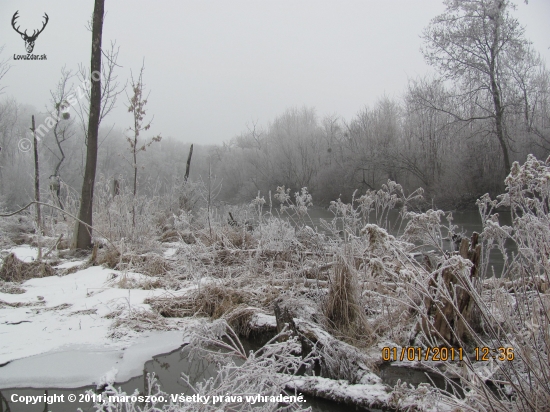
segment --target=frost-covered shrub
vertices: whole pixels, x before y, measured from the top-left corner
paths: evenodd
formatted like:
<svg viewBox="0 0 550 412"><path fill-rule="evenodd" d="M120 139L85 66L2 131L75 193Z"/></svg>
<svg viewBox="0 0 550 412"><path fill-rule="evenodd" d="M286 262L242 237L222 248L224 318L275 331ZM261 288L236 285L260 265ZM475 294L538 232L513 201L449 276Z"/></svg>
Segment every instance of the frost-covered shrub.
<svg viewBox="0 0 550 412"><path fill-rule="evenodd" d="M491 343L514 348L515 361L502 363L495 377L507 383L504 387L511 396L505 403L507 410L542 410L547 408L550 403L550 388L548 371L550 348L550 299L548 299L548 288L550 277L550 157L543 163L530 154L524 164L514 163L506 180L506 193L492 200L486 195L477 202L485 225L481 236L487 249L496 246L503 253L506 263L502 274L510 278L513 294L510 298L514 301L511 306L509 299L496 300L492 312L483 314L487 317L485 328ZM511 227L499 226L498 215L492 211L500 207L510 208L513 222ZM517 253L510 254L505 247L505 240L511 241L517 247Z"/></svg>
<svg viewBox="0 0 550 412"><path fill-rule="evenodd" d="M271 217L263 222L263 224L255 229L255 234L261 238L261 243L263 248L268 250L281 251L289 250L296 242L296 230L287 220L273 217Z"/></svg>
<svg viewBox="0 0 550 412"><path fill-rule="evenodd" d="M114 195L109 182L105 177L100 176L94 192L94 227L112 241L124 238L136 242L143 242L155 237L160 234L160 229L157 224L157 218L161 208L161 198L157 196L134 196L130 187L121 181L118 194ZM133 220L132 210L135 210L135 226Z"/></svg>
<svg viewBox="0 0 550 412"><path fill-rule="evenodd" d="M280 210L281 215L288 217L296 226L302 226L306 224L306 219L309 217L308 212L309 207L313 206L312 197L308 192L307 187L303 187L300 192L295 192L293 202L290 193L290 189L285 189L285 186L277 187L276 193L273 197L281 203Z"/></svg>
<svg viewBox="0 0 550 412"><path fill-rule="evenodd" d="M451 224L452 220L452 215L447 213L446 218L449 226L442 225L442 217L446 214L441 210L435 210L429 209L428 211L421 213L408 212L405 216L408 220L403 236L404 240L422 245L434 247L441 253L445 250L444 243L444 239L451 239L454 234L456 227Z"/></svg>
<svg viewBox="0 0 550 412"><path fill-rule="evenodd" d="M186 396L192 393L199 394L210 401L201 403L173 401L171 394L163 392L154 374L148 375L145 394L152 401L140 407L137 403L119 401L128 394L108 383L102 397L107 401L94 403L95 411L124 412L155 412L218 411L224 410L266 412L281 410L277 402L257 403L247 401L246 397L267 396L275 397L282 393L286 395L298 395L285 389L286 384L301 367L311 367L312 358L303 359L298 354L301 346L294 337L282 342L277 341L278 335L257 351L246 352L234 331L222 319L209 324L204 322L199 324L188 337L189 343L184 350L189 351L190 359L197 357L208 360L217 366L217 371L214 377L193 384L187 375L183 374L182 378ZM303 410L301 403L291 403L285 410ZM159 402L158 399L166 399L166 403ZM214 404L214 396L218 397ZM139 395L136 390L133 395Z"/></svg>
<svg viewBox="0 0 550 412"><path fill-rule="evenodd" d="M471 263L467 261L462 274L454 285L444 288L438 283L428 287L416 281L413 289L428 300L417 302L416 309L426 323L431 323L437 314L431 317L425 311L428 306L426 302L435 302L436 306L446 302L452 302L456 318L447 318L449 329L458 347L467 348L511 348L513 355L504 360L472 362L470 358L464 358L461 385L464 390L464 396L452 396L447 399L453 406L466 410L489 411L534 411L547 410L550 403L549 365L550 343L550 301L548 297L550 269L550 158L544 163L530 155L522 166L515 161L506 180L506 193L493 200L486 194L477 201L484 228L480 236L482 255L477 272L470 271ZM461 307L458 297L461 290L467 291L471 309L479 314L480 328L467 323L469 342L463 339L456 327L458 320L465 321L469 307ZM439 234L436 215L432 212L432 220L426 216L416 219L416 241L422 238L422 226L425 234L435 240ZM489 263L489 252L493 248L502 253L505 264L502 272L498 278L487 278ZM444 276L433 277L433 273L439 273L447 267L458 271L461 262L444 252L438 259L440 266L429 275L435 280L444 281ZM500 225L497 208L508 208L512 215L512 226ZM434 344L433 339L442 336L424 331L427 344ZM439 295L432 295L431 289L439 291ZM494 383L493 387L488 386L488 380ZM511 253L511 244L517 252ZM471 273L478 273L474 278Z"/></svg>

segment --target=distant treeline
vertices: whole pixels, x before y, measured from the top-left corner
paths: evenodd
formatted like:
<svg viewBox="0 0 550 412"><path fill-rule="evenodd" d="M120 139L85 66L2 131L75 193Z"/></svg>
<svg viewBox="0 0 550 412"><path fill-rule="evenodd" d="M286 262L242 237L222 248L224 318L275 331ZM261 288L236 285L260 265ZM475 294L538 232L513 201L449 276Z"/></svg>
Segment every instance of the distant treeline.
<svg viewBox="0 0 550 412"><path fill-rule="evenodd" d="M377 189L389 179L398 181L408 192L423 186L427 201L443 208L473 207L475 199L486 192L501 193L503 182L502 151L492 133L492 121L462 122L438 109L428 107L417 100L419 95L428 93L439 99L445 99L446 89L437 81L422 80L413 82L402 100L381 99L374 107L366 107L348 121L336 115L318 117L313 108L290 108L267 125L251 124L239 135L220 145L207 146L195 144L191 166L190 180L208 182L222 186L216 200L237 203L250 201L260 192L264 195L282 185L294 191L307 186L316 205L322 206L339 197L348 202L355 190ZM27 134L33 109L8 99L0 104L0 198L4 207L11 209L26 203L33 195L33 172L32 151L25 152L21 142ZM139 194L161 194L177 180L183 178L190 144L171 138L167 138L149 147L139 158ZM548 156L550 144L539 131L548 131L550 120L547 92L532 109L534 125L526 124L523 111L508 113L506 125L513 160L524 161L529 152L542 159ZM133 172L129 145L122 131L111 130L104 127L101 132L98 166L98 174L108 181L118 180L122 185L127 184ZM72 124L70 137L62 145L65 157L59 172L61 179L78 193L84 170L85 145L83 134L77 124ZM47 193L49 176L53 174L61 156L52 131L39 142L42 190Z"/></svg>
<svg viewBox="0 0 550 412"><path fill-rule="evenodd" d="M550 76L543 59L525 37L525 30L513 15L516 6L508 0L457 1L445 1L445 12L433 18L422 34L423 44L421 51L426 61L436 71L434 76L409 80L407 88L400 98L381 97L375 105L360 110L351 120L337 115L319 116L312 107L290 108L268 123L243 125L244 132L220 145L199 146L197 141L184 143L179 140L186 132L171 139L156 137L154 146L144 143L149 136L132 136L127 132L101 128L97 172L103 182L117 181L122 187L138 175L138 193L142 195L162 193L181 186L190 144L195 142L190 179L204 182L218 201L237 203L249 201L260 192L264 195L282 185L294 192L306 186L318 206L340 197L348 202L355 191L376 190L390 178L410 192L422 186L427 202L441 208L473 207L477 198L486 193L493 195L503 192L505 179L516 160L523 163L529 153L546 160L550 152ZM79 104L77 114L66 113L74 73L63 68L60 82L52 92L48 111L57 115L49 118L37 116L37 129L46 118L47 133L40 142L39 148L43 191L47 191L47 176L59 174L66 192L81 193L86 151L87 105ZM0 104L0 207L14 208L33 198L33 166L30 153L32 136L28 136L31 116L36 110L6 98ZM102 113L106 116L121 91L112 72L118 51L112 46L110 64L105 66L103 75L109 85L102 100ZM0 61L0 81L9 68L6 61Z"/></svg>

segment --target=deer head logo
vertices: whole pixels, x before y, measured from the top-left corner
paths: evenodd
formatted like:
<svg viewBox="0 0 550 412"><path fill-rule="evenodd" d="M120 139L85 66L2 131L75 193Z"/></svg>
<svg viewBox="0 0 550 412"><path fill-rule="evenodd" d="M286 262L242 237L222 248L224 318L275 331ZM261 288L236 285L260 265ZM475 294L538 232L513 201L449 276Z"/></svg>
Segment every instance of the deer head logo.
<svg viewBox="0 0 550 412"><path fill-rule="evenodd" d="M39 34L43 31L47 24L49 20L48 14L44 13L45 20L41 29L39 30L34 30L32 35L27 35L27 29L25 32L21 32L19 29L20 26L16 27L15 24L18 17L18 11L16 11L12 18L12 26L17 33L19 33L25 42L25 46L28 54L32 53L34 46L36 40Z"/></svg>

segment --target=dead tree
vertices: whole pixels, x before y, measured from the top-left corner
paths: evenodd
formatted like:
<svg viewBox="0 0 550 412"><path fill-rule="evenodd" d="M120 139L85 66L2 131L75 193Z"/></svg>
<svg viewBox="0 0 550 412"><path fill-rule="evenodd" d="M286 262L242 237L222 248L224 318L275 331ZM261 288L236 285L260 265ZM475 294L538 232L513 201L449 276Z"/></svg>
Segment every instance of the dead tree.
<svg viewBox="0 0 550 412"><path fill-rule="evenodd" d="M114 179L113 184L113 197L114 197L120 194L120 184L118 180L116 179Z"/></svg>
<svg viewBox="0 0 550 412"><path fill-rule="evenodd" d="M193 149L193 144L191 144L188 157L186 166L186 170L184 178L185 183L188 179L190 171L191 157L192 159Z"/></svg>
<svg viewBox="0 0 550 412"><path fill-rule="evenodd" d="M39 172L39 168L38 147L37 149L38 143L35 131L35 119L33 114L32 117L32 125L31 129L33 136L34 157L35 175L35 201L40 203L40 193ZM37 231L41 233L42 231L42 226L41 211L40 206L37 202L36 207L36 217Z"/></svg>
<svg viewBox="0 0 550 412"><path fill-rule="evenodd" d="M98 139L102 94L101 87L101 78L96 79L97 73L101 73L102 39L102 35L104 11L104 0L96 0L94 8L92 34L91 71L91 87L90 106L88 122L87 139L87 151L85 172L82 187L81 202L79 214L79 220L86 224L79 223L76 236L76 248L81 249L87 249L91 247L92 243L92 234L90 228L93 222L92 218L93 196L97 163Z"/></svg>

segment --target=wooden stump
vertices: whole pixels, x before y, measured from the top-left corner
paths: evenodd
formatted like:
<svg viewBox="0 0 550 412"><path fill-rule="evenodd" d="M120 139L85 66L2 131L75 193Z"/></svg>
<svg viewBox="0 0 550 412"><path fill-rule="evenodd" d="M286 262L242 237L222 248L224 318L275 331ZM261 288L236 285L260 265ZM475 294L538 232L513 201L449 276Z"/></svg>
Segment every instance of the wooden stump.
<svg viewBox="0 0 550 412"><path fill-rule="evenodd" d="M429 328L425 319L422 326L425 332L436 335L439 339L451 345L458 346L470 339L469 327L477 330L478 320L474 308L475 304L471 295L471 282L467 282L467 279L460 279L451 268L445 268L442 272L438 272L430 281L429 290L433 292L432 297L425 300L428 318L433 318L433 323ZM459 255L463 258L471 261L472 265L469 275L469 280L474 281L478 274L478 270L481 253L481 246L478 242L479 234L474 232L469 243L467 238L462 239L459 249ZM438 290L438 285L440 281L445 291Z"/></svg>
<svg viewBox="0 0 550 412"><path fill-rule="evenodd" d="M274 311L276 319L277 327L277 333L280 333L284 328L287 323L289 327L289 336L281 336L278 341L286 341L290 335L297 335L296 327L293 316L289 311L287 307L283 304L284 300L280 298L275 301L274 307Z"/></svg>

